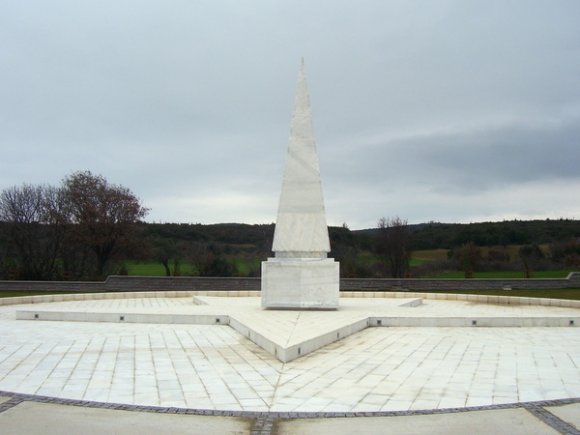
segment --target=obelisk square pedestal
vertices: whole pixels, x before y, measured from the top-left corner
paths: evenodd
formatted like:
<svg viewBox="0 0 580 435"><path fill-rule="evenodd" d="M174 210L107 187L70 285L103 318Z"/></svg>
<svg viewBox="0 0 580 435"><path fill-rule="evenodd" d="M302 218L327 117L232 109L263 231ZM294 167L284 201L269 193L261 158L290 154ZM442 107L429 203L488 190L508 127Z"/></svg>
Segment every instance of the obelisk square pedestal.
<svg viewBox="0 0 580 435"><path fill-rule="evenodd" d="M332 310L337 309L339 305L339 263L329 258L296 258L292 259L284 258L268 258L267 262L262 262L262 286L261 295L262 307L266 309L309 309Z"/></svg>

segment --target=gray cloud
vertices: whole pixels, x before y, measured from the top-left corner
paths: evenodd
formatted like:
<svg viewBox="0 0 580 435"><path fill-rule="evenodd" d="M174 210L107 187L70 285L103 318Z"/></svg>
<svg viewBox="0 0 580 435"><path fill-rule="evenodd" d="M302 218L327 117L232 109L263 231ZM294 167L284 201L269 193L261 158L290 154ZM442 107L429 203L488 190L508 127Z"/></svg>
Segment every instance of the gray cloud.
<svg viewBox="0 0 580 435"><path fill-rule="evenodd" d="M275 218L299 58L305 56L330 222L372 226L381 215L398 213L412 221L564 215L580 217L580 206L572 207L562 199L577 187L578 143L580 136L580 3L573 1L453 1L422 2L366 0L355 5L347 1L188 1L160 2L156 0L88 3L69 0L2 2L0 8L0 188L23 182L55 183L73 170L90 169L133 189L151 209L151 220L215 222L227 221L270 222ZM536 209L512 199L534 193L543 201Z"/></svg>
<svg viewBox="0 0 580 435"><path fill-rule="evenodd" d="M431 181L434 187L440 190L460 190L487 189L498 185L552 179L580 178L578 163L580 159L580 120L566 124L542 128L511 125L473 131L437 133L393 140L363 149L349 164L361 178L365 173L367 178L375 174L386 183L408 182L412 180Z"/></svg>

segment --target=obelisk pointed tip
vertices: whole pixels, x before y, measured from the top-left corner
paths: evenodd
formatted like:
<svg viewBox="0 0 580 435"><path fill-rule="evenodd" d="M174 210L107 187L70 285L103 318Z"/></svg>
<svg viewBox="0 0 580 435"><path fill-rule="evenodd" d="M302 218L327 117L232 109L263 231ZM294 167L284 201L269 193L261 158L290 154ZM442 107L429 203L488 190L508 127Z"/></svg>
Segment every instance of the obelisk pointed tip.
<svg viewBox="0 0 580 435"><path fill-rule="evenodd" d="M287 158L282 187L272 249L277 257L288 256L311 258L326 257L326 253L330 252L330 245L324 207L318 158L315 144L308 91L304 70L304 60L302 59L294 101L294 109L291 127Z"/></svg>

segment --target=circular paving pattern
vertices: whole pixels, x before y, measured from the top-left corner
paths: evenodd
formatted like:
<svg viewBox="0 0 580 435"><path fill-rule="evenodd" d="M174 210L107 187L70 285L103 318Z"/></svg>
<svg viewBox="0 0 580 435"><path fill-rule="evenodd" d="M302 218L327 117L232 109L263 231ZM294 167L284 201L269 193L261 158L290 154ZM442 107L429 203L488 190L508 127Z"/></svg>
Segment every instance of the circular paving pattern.
<svg viewBox="0 0 580 435"><path fill-rule="evenodd" d="M229 326L143 323L111 323L16 320L16 311L31 305L5 305L0 307L0 396L11 398L0 407L11 408L14 401L37 400L96 407L201 414L247 416L255 419L254 430L269 430L273 420L302 417L371 415L375 416L418 415L464 410L525 409L538 417L549 405L575 405L580 394L580 334L575 327L491 327L487 328L427 327L396 327L368 328L290 362L282 362ZM160 298L134 299L155 309L179 310L192 304L191 298ZM77 310L90 302L58 302L60 309ZM49 305L54 309L58 304L33 304L36 310ZM123 298L118 304L128 304Z"/></svg>

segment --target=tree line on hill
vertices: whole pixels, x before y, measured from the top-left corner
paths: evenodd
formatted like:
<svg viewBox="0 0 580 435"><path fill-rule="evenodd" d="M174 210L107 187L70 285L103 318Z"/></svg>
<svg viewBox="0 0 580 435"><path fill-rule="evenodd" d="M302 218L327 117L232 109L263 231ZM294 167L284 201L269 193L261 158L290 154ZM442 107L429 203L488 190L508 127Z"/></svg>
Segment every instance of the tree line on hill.
<svg viewBox="0 0 580 435"><path fill-rule="evenodd" d="M574 239L580 237L580 221L568 219L531 220L527 221L514 220L499 222L490 222L463 224L452 224L432 223L416 225L412 230L416 249L424 250L429 249L450 249L471 242L478 246L503 246L512 245L547 244Z"/></svg>
<svg viewBox="0 0 580 435"><path fill-rule="evenodd" d="M384 220L379 221L378 229L363 230L362 232L376 241L375 252L381 253L391 264L387 271L392 277L416 276L432 276L445 271L460 271L464 273L465 278L473 278L475 272L520 271L525 278L531 278L534 272L566 268L568 269L580 267L580 221L565 219L549 220L489 222L465 224L444 224L431 222L427 224L409 225L398 219L387 221L394 246L386 252L379 251L388 246L379 235L385 232ZM411 250L421 251L434 250L447 250L446 258L430 261L411 267L408 254L402 254ZM392 256L398 256L401 267L397 268L392 265ZM406 250L400 249L401 240L405 241ZM405 231L405 237L394 235ZM401 263L401 259L407 260Z"/></svg>
<svg viewBox="0 0 580 435"><path fill-rule="evenodd" d="M0 192L0 279L55 280L73 280L102 279L109 274L128 273L127 261L158 262L167 276L188 275L221 276L260 276L260 261L272 255L271 248L275 224L174 224L146 223L142 221L148 211L128 188L109 183L104 177L86 171L69 174L58 187L25 185L11 187ZM450 269L463 271L468 278L476 271L518 269L531 276L533 270L580 266L580 221L566 219L450 224L431 222L426 224L410 225L402 218L380 218L376 228L352 231L347 226L329 227L332 251L329 255L341 262L342 277L402 277L431 275L438 270ZM411 263L413 251L444 249L448 251L447 258L416 264ZM512 245L520 246L516 252L507 248Z"/></svg>

